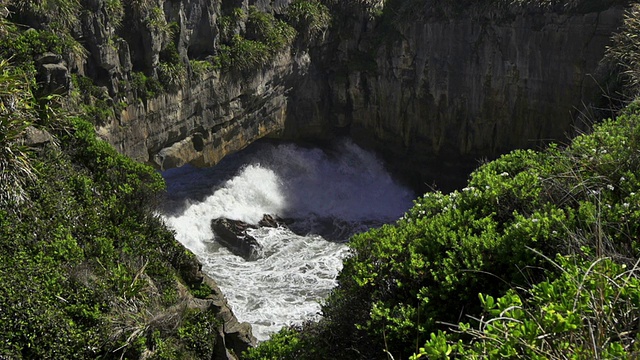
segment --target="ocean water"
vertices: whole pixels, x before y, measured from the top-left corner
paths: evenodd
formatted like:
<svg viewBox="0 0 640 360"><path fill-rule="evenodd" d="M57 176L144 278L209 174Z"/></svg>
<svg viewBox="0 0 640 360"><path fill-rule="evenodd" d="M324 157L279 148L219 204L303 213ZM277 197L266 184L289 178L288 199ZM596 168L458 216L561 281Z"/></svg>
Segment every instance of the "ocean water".
<svg viewBox="0 0 640 360"><path fill-rule="evenodd" d="M215 167L200 169L188 166L163 172L169 190L161 214L168 226L174 229L178 240L195 253L203 264L203 270L217 282L230 303L237 318L252 325L254 335L261 341L284 326L320 317L320 303L337 284L336 278L348 253L345 243L354 233L397 220L412 204L414 193L394 180L377 157L344 138L322 149L286 143L259 142L236 154L227 157ZM292 221L288 227L254 229L249 231L264 247L264 255L256 261L247 261L233 254L218 243L210 225L212 219L222 217L257 224L264 214L276 215Z"/></svg>

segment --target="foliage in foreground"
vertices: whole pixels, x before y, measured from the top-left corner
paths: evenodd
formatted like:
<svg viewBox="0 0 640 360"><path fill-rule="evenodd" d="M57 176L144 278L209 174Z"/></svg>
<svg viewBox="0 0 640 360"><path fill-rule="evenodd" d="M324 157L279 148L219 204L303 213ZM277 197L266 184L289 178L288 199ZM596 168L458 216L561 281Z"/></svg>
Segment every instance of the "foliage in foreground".
<svg viewBox="0 0 640 360"><path fill-rule="evenodd" d="M521 293L513 289L498 299L480 294L480 300L484 309L482 318L473 318L474 326L467 322L458 324L454 331L471 336L471 341L454 340L458 337L441 331L436 334L432 333L428 342L410 359L415 360L422 358L443 359L454 357L469 359L489 359L512 358L542 359L636 359L639 354L637 321L640 316L640 281L637 264L630 268L604 257L593 261L584 261L577 257L558 256L557 261L552 264L562 271L557 279L544 281Z"/></svg>
<svg viewBox="0 0 640 360"><path fill-rule="evenodd" d="M638 309L634 302L639 295L634 264L639 255L640 211L640 103L633 103L615 120L608 120L597 126L592 134L577 137L566 150L553 146L543 153L530 150L515 151L483 166L473 173L466 188L447 195L438 192L424 194L398 223L355 236L350 243L353 254L345 263L339 278L340 284L323 306L324 318L318 323L305 325L300 331L283 333L278 339L286 339L288 345L267 356L261 350L274 345L266 342L247 358L296 358L303 359L332 358L407 358L414 353L464 357L483 356L498 333L520 322L530 324L549 320L545 311L553 305L558 326L563 326L562 318L568 318L562 336L547 338L549 345L532 341L519 348L508 342L501 349L504 353L522 355L525 348L532 347L531 354L548 351L545 347L562 348L571 339L571 347L564 350L578 354L592 354L593 345L584 340L585 333L572 332L578 323L587 328L599 300L606 311L635 318ZM603 329L594 332L605 356L632 350L638 331L635 327L619 329L620 319L602 317L597 320ZM574 279L581 274L605 274L592 281L603 281L605 275L613 279L630 279L601 284L602 293L586 287L574 293L576 318L561 312L561 303L572 296L569 291L559 294L545 292L552 286L568 288L567 273ZM480 316L484 310L496 318L496 310L524 304L529 297L552 296L547 302L533 300L522 313L508 313L517 320L499 327L502 319L491 320L492 330L487 332L487 319ZM576 265L563 262L559 268L550 262L557 254L574 255ZM529 340L533 332L511 332L515 342ZM553 329L542 326L536 336L553 333ZM470 340L468 329L474 329L479 340ZM633 271L624 273L621 266L629 266ZM592 262L609 267L589 267ZM487 299L498 299L501 308ZM598 295L591 299L582 298L586 294ZM603 255L612 260L598 262ZM453 326L457 331L442 334Z"/></svg>
<svg viewBox="0 0 640 360"><path fill-rule="evenodd" d="M189 287L197 288L192 295L207 296L197 276L198 264L194 256L183 248L152 212L154 200L164 186L162 178L150 167L137 163L119 154L108 144L97 139L93 126L82 118L58 117L52 108L40 108L29 87L33 82L28 73L9 66L3 59L0 63L0 123L3 129L0 139L0 189L19 190L19 195L0 197L0 278L3 282L0 295L0 357L37 359L124 358L148 357L163 358L202 358L211 356L216 338L195 335L216 333L219 324L213 313L189 310L187 304L190 298ZM34 147L22 142L26 129L34 126L50 132L51 139Z"/></svg>

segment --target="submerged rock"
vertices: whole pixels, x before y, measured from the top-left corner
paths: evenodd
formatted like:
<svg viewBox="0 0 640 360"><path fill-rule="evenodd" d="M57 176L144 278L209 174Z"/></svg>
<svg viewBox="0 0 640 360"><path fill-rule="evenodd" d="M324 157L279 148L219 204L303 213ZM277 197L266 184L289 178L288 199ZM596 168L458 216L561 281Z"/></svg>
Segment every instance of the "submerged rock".
<svg viewBox="0 0 640 360"><path fill-rule="evenodd" d="M257 228L242 221L223 218L212 219L211 226L213 231L219 236L218 241L229 250L236 255L240 256L247 260L251 261L256 260L262 256L263 251L262 247L257 240L245 232L250 228Z"/></svg>

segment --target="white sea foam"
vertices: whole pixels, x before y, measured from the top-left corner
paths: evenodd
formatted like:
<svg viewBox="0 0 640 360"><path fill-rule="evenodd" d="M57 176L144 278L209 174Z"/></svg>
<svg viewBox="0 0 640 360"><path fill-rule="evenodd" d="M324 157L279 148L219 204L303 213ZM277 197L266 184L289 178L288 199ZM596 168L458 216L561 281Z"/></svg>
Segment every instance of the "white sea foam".
<svg viewBox="0 0 640 360"><path fill-rule="evenodd" d="M395 182L385 170L383 165L373 154L358 147L348 140L344 140L325 150L288 144L261 143L228 158L215 167L207 169L185 167L164 172L169 193L163 216L167 224L175 230L178 240L195 253L204 264L203 269L216 280L228 299L237 317L252 324L254 335L262 341L283 326L314 318L320 310L319 303L336 284L336 279L348 250L343 243L355 232L396 220L410 207L413 193ZM253 231L252 235L263 245L265 256L257 261L245 261L218 244L210 227L211 218L225 217L256 224L264 214L272 214L295 220L290 226L298 235L286 228L263 228Z"/></svg>

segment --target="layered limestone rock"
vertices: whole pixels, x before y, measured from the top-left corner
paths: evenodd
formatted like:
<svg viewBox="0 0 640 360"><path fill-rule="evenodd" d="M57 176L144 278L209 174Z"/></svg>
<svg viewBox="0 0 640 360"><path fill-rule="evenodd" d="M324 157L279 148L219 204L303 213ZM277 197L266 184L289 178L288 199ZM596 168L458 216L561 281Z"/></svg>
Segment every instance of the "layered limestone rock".
<svg viewBox="0 0 640 360"><path fill-rule="evenodd" d="M304 54L293 56L289 48L279 53L269 65L249 71L221 70L210 69L198 74L187 68L182 74L183 78L169 79L172 83L169 89L159 94L145 94L134 88L134 72L141 73L151 79L159 78L158 69L162 64L164 53L175 51L184 65L190 68L190 59L206 60L216 53L219 40L219 18L237 8L247 13L248 3L227 4L201 0L169 1L152 1L148 7L125 7L126 14L119 20L104 0L92 0L88 3L93 11L83 13L82 23L83 37L88 39L89 57L80 67L79 72L92 78L96 84L106 86L116 109L115 116L97 126L99 134L123 153L139 161L149 162L162 169L181 166L188 163L198 166L211 166L227 155L243 148L259 138L281 131L284 127L288 104L287 94L291 87L290 80L308 67L308 59ZM281 1L276 4L262 4L262 10L287 7L288 2ZM114 24L122 20L120 27Z"/></svg>
<svg viewBox="0 0 640 360"><path fill-rule="evenodd" d="M610 107L602 103L611 81L609 67L603 64L604 52L611 36L620 25L624 11L622 6L580 11L518 7L503 9L470 5L456 13L442 11L434 2L427 2L425 6L379 23L366 14L346 21L342 33L354 34L328 50L337 55L326 63L343 65L325 67L329 80L323 85L329 94L326 114L333 126L343 128L362 143L373 145L409 169L420 169L423 180L438 178L434 174L460 168L464 170L477 165L478 158L490 158L517 148L535 148L549 141L563 142L590 121L594 107ZM294 130L320 129L318 117L308 117L308 127L297 123ZM310 101L324 90L318 86L305 94L298 94L302 101Z"/></svg>
<svg viewBox="0 0 640 360"><path fill-rule="evenodd" d="M150 161L162 169L177 167L190 163L199 166L213 166L225 156L241 149L260 138L282 130L285 123L287 103L285 78L293 72L288 54L282 54L272 68L255 73L249 77L234 74L208 73L206 77L174 93L168 93L127 106L112 122L99 128L99 133L121 152L141 161Z"/></svg>

